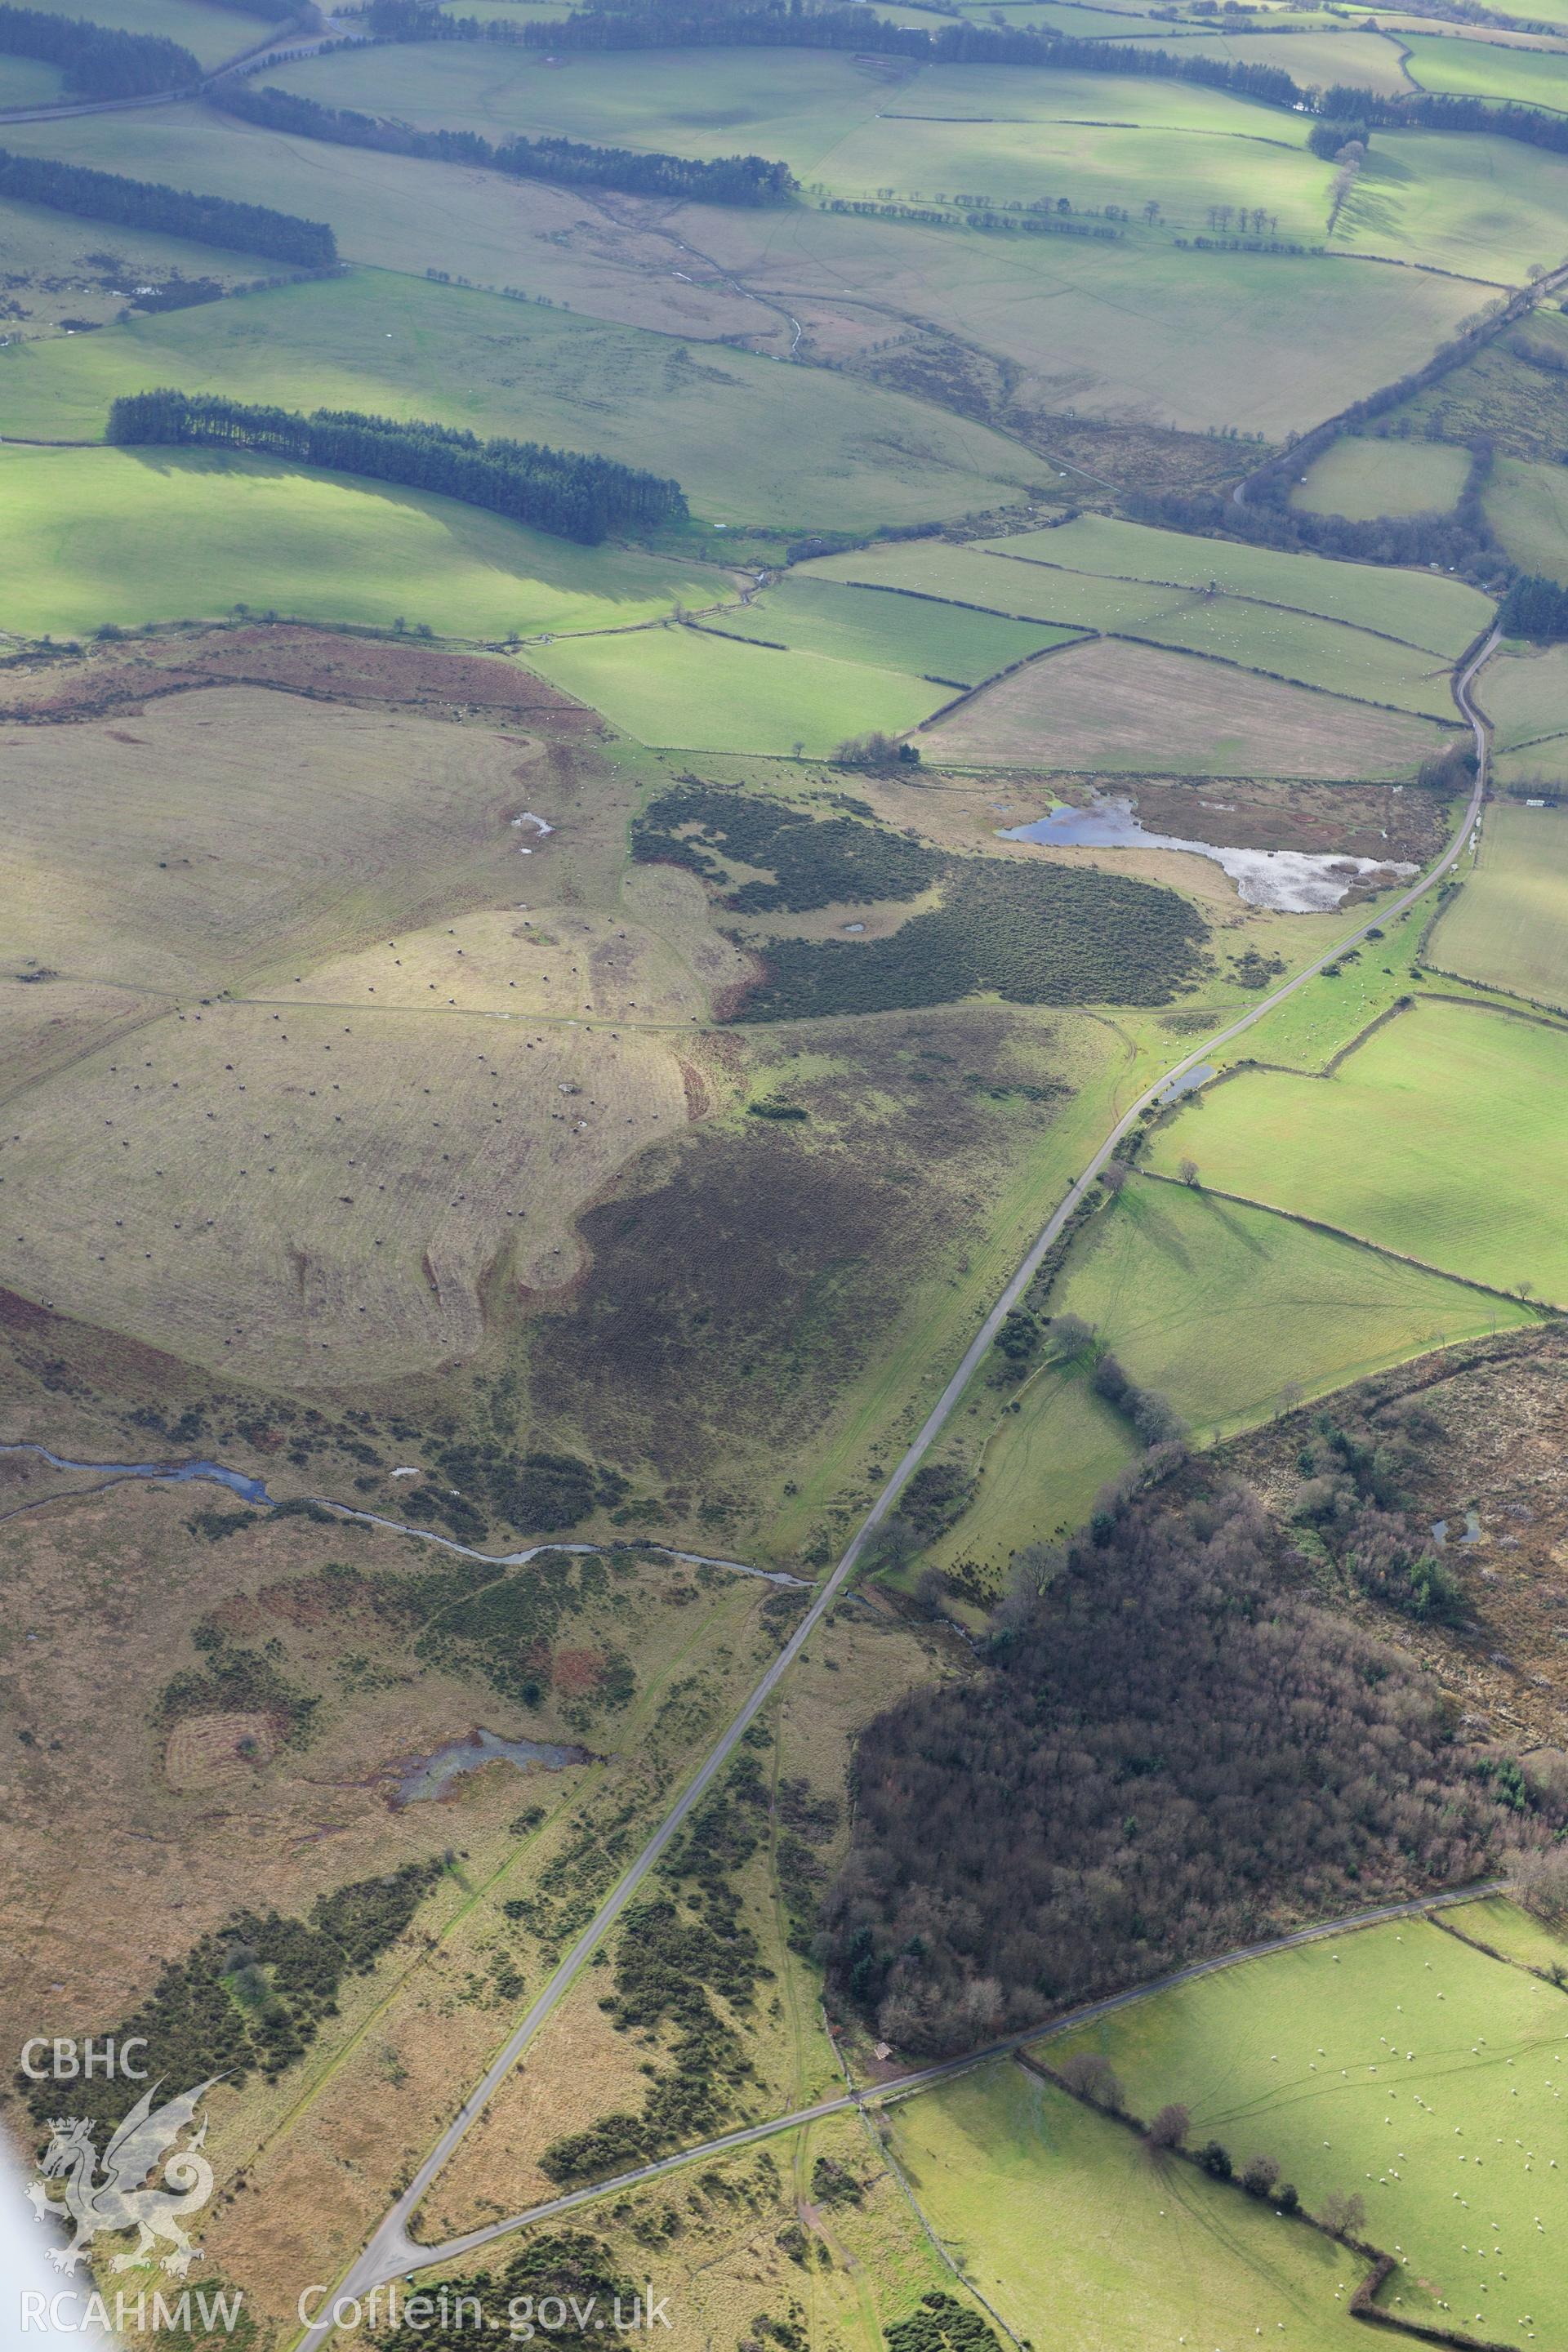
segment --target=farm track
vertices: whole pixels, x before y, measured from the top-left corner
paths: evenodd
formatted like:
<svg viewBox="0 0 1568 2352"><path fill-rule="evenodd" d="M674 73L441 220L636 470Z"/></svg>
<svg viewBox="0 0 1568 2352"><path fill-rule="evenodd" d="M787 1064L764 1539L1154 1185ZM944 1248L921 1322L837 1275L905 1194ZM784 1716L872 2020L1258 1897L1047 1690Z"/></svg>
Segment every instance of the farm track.
<svg viewBox="0 0 1568 2352"><path fill-rule="evenodd" d="M433 2249L413 2239L409 2231L424 2198L708 1789L731 1759L745 1734L847 1584L873 1536L949 1420L1002 1327L1070 1218L1135 1124L1173 1082L1262 1019L1368 934L1375 923L1371 915L1311 964L1189 1052L1149 1086L1119 1119L1045 1225L980 1328L932 1409L789 1641L743 1702L724 1733L562 1961L335 2288L322 2313L296 2338L296 2352L315 2352L332 2331L331 2310L338 2297L359 2298L418 2267L462 2252L519 2225L518 2220ZM1478 756L1474 790L1451 844L1417 881L1376 913L1384 924L1401 916L1455 866L1479 819L1488 778L1488 724L1471 701L1470 684L1500 639L1495 628L1469 655L1452 684L1455 704L1472 730ZM742 2146L781 2127L773 2123L709 2147ZM944 2078L946 2068L905 2079L905 2088ZM536 2220L563 2209L559 2200L521 2219ZM820 2113L857 2104L854 2094L847 2094ZM1305 1929L1285 1942L1310 1940L1316 1930ZM1189 1974L1203 1974L1218 1963L1196 1963ZM1103 2005L1112 2008L1135 1996L1123 1995ZM1362 1920L1399 1914L1397 1906ZM1432 1907L1439 1897L1409 1907Z"/></svg>

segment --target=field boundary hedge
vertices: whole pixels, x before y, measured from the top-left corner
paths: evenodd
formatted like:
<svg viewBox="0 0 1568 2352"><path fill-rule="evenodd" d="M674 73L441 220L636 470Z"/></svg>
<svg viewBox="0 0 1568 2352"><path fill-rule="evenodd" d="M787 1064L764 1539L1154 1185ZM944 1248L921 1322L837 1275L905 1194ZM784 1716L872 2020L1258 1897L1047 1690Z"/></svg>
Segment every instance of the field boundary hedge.
<svg viewBox="0 0 1568 2352"><path fill-rule="evenodd" d="M1369 1253L1495 1298L1507 1300L1552 1319L1562 1319L1565 1311L1551 1301L1536 1298L1520 1300L1515 1293L1446 1267L1439 1266L1329 1222L1202 1181L1191 1188L1210 1198L1255 1210L1346 1243ZM1142 1166L1135 1171L1152 1182L1187 1189L1182 1178ZM1281 1074L1315 1078L1324 1074L1289 1071ZM1270 1066L1258 1064L1254 1068L1266 1068Z"/></svg>

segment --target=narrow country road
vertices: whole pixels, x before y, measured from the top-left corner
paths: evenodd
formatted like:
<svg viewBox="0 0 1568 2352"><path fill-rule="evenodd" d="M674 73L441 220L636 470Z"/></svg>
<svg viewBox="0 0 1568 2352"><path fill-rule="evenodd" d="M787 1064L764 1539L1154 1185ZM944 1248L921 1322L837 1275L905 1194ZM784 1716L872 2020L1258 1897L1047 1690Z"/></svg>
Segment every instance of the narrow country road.
<svg viewBox="0 0 1568 2352"><path fill-rule="evenodd" d="M1473 731L1477 754L1476 785L1449 847L1420 878L1297 974L1174 1064L1142 1093L1110 1132L1047 1222L976 1334L928 1416L791 1638L750 1694L708 1757L570 1949L475 2088L467 2097L310 2326L297 2338L297 2352L314 2352L331 2331L331 2307L337 2296L359 2298L434 2258L410 2237L409 2227L422 2200L698 1802L732 1757L743 1736L840 1594L903 1487L944 1427L1012 1308L1030 1285L1047 1253L1144 1111L1178 1078L1265 1017L1379 925L1402 915L1455 865L1478 821L1487 784L1487 725L1470 700L1471 682L1500 638L1495 627L1454 679L1454 700ZM485 2242L483 2233L452 2242L457 2248ZM849 2095L815 2113L853 2103ZM539 2209L541 2214L562 2210L559 2203Z"/></svg>
<svg viewBox="0 0 1568 2352"><path fill-rule="evenodd" d="M565 2214L595 2201L659 2179L695 2161L718 2158L807 2123L850 2109L881 2106L923 2092L1034 2043L1065 2034L1106 2015L1192 1980L1280 1952L1403 1917L1416 1916L1502 1891L1504 1881L1490 1880L1465 1888L1363 1911L1185 1966L1143 1984L1082 2006L972 2053L718 2137L636 2169L573 2191L441 2243L419 2249L420 2264L428 2267L463 2256L522 2228Z"/></svg>

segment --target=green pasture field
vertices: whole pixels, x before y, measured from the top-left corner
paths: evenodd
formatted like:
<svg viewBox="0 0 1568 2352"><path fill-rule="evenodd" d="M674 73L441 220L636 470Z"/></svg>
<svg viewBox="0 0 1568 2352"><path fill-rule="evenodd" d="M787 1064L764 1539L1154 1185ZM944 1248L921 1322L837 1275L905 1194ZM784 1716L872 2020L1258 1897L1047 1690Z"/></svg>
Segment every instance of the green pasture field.
<svg viewBox="0 0 1568 2352"><path fill-rule="evenodd" d="M1163 32L1173 36L1176 28L1164 26L1159 19L1138 11L1079 5L1079 0L1007 0L1004 19L1008 29L1047 30L1083 37L1120 41ZM952 14L963 20L992 22L991 0L956 0Z"/></svg>
<svg viewBox="0 0 1568 2352"><path fill-rule="evenodd" d="M136 320L89 337L15 342L0 352L0 433L34 439L97 436L116 394L164 383L296 407L347 406L598 451L680 480L699 514L723 522L873 530L887 522L955 515L1005 501L1039 476L1040 463L992 432L898 394L825 370L805 371L741 351L695 349L678 339L382 270L357 269L330 282L313 280Z"/></svg>
<svg viewBox="0 0 1568 2352"><path fill-rule="evenodd" d="M1491 1895L1447 1910L1443 1915L1445 1924L1470 1939L1488 1946L1511 1962L1549 1972L1555 1969L1568 1970L1568 1943L1543 1922L1502 1895Z"/></svg>
<svg viewBox="0 0 1568 2352"><path fill-rule="evenodd" d="M1568 1219L1555 1175L1564 1148L1562 1106L1568 1083L1568 1031L1468 1005L1425 1001L1373 1032L1327 1078L1269 1069L1247 1070L1215 1088L1156 1132L1150 1164L1167 1174L1191 1156L1205 1184L1328 1223L1435 1266L1509 1290L1527 1280L1545 1299L1568 1300Z"/></svg>
<svg viewBox="0 0 1568 2352"><path fill-rule="evenodd" d="M1246 1060L1315 1073L1359 1036L1407 990L1424 928L1436 910L1436 893L1431 891L1398 919L1387 924L1383 939L1369 941L1359 955L1315 975L1231 1046L1220 1048L1215 1059L1221 1068Z"/></svg>
<svg viewBox="0 0 1568 2352"><path fill-rule="evenodd" d="M1568 649L1561 646L1520 646L1492 657L1481 683L1483 706L1495 724L1493 772L1499 782L1513 786L1540 780L1552 788L1568 782Z"/></svg>
<svg viewBox="0 0 1568 2352"><path fill-rule="evenodd" d="M553 135L710 159L744 151L784 161L803 175L890 100L888 80L858 68L853 56L841 51L745 47L568 53L551 67L534 51L490 44L428 43L361 47L268 69L268 81L328 103L391 114L420 126L470 131L489 137Z"/></svg>
<svg viewBox="0 0 1568 2352"><path fill-rule="evenodd" d="M900 542L826 561L811 569L817 577L875 582L1060 624L1131 635L1221 659L1279 678L1443 719L1454 711L1447 660L1391 637L1279 605L1012 558L1012 547L1052 548L1061 531L957 547L938 541ZM1176 564L1191 564L1196 541L1179 543Z"/></svg>
<svg viewBox="0 0 1568 2352"><path fill-rule="evenodd" d="M1279 1412L1289 1398L1311 1399L1440 1345L1531 1320L1529 1310L1264 1211L1214 1199L1187 1188L1135 1176L1112 1207L1094 1219L1050 1294L1050 1311L1082 1317L1138 1384L1165 1395L1201 1444L1214 1443ZM933 1556L942 1567L969 1557L1000 1575L1015 1549L1082 1523L1096 1490L1138 1451L1128 1424L1090 1391L1086 1363L1048 1364L1016 1391L976 1389L983 1411L996 1415L983 1449L977 1497Z"/></svg>
<svg viewBox="0 0 1568 2352"><path fill-rule="evenodd" d="M867 342L885 338L889 315L911 317L1016 364L1022 394L1041 404L1199 430L1231 427L1279 438L1424 362L1477 303L1473 287L1426 271L1346 268L1340 259L1179 251L1167 244L1040 236L1016 239L796 208L754 212L700 205L677 215L687 239L765 299L781 304L816 289ZM417 274L431 267L571 304L573 310L696 337L772 335L783 352L791 334L784 319L715 284L688 285L673 278L671 247L602 213L590 194L264 132L192 106L6 127L8 146L295 210L331 221L345 257Z"/></svg>
<svg viewBox="0 0 1568 2352"><path fill-rule="evenodd" d="M557 136L712 158L743 149L785 161L808 188L857 198L889 192L918 202L973 191L1020 203L1066 194L1081 209L1113 201L1137 210L1152 196L1164 205L1171 229L1201 230L1208 205L1255 205L1279 214L1281 233L1306 240L1321 233L1332 167L1307 152L1299 122L1227 94L1177 81L1064 75L1016 68L910 68L897 61L870 74L847 53L749 49L581 53L549 69L531 53L486 46L437 44L369 48L300 61L279 70L279 86L434 128Z"/></svg>
<svg viewBox="0 0 1568 2352"><path fill-rule="evenodd" d="M1151 2352L1151 2347L1235 2347L1261 2338L1318 2352L1348 2352L1357 2331L1343 2308L1365 2264L1306 2226L1288 2225L1242 2194L1177 2161L1152 2162L1133 2135L1006 2059L888 2109L895 2152L927 2221L1017 2341L1084 2352Z"/></svg>
<svg viewBox="0 0 1568 2352"><path fill-rule="evenodd" d="M1553 808L1534 809L1498 800L1486 811L1479 857L1461 890L1451 899L1430 941L1429 951L1436 966L1540 1003L1568 1007L1568 812Z"/></svg>
<svg viewBox="0 0 1568 2352"><path fill-rule="evenodd" d="M1166 647L1102 637L1061 650L992 684L921 735L927 757L963 764L1088 773L1309 777L1334 782L1408 776L1447 740L1430 720L1266 677Z"/></svg>
<svg viewBox="0 0 1568 2352"><path fill-rule="evenodd" d="M18 56L0 57L0 107L7 108L47 104L63 97L63 77L59 68L43 60Z"/></svg>
<svg viewBox="0 0 1568 2352"><path fill-rule="evenodd" d="M1568 2220L1568 2171L1549 2160L1563 2140L1561 2108L1568 2078L1568 2014L1561 1993L1526 1972L1477 1952L1433 1924L1412 1918L1310 1944L1229 1969L1131 2005L1082 2033L1045 2042L1041 2053L1055 2065L1072 2049L1103 2049L1121 2079L1132 2111L1148 2116L1170 2100L1190 2108L1194 2143L1216 2137L1241 2164L1257 2152L1274 2157L1311 2211L1333 2192L1363 2198L1368 2241L1397 2254L1399 2266L1378 2299L1389 2313L1481 2336L1487 2343L1559 2343L1568 2326L1568 2274L1561 2253Z"/></svg>
<svg viewBox="0 0 1568 2352"><path fill-rule="evenodd" d="M1164 582L1205 590L1213 583L1226 593L1288 606L1395 636L1454 660L1489 623L1491 601L1462 583L1423 572L1355 563L1204 539L1088 513L1055 528L984 543L1009 555L1109 577Z"/></svg>
<svg viewBox="0 0 1568 2352"><path fill-rule="evenodd" d="M1564 257L1563 212L1568 200L1568 159L1510 141L1474 134L1380 130L1339 216L1331 243L1334 250L1394 257L1510 287L1527 284L1531 264L1549 269Z"/></svg>
<svg viewBox="0 0 1568 2352"><path fill-rule="evenodd" d="M1291 493L1290 505L1304 511L1362 520L1450 511L1465 484L1469 462L1466 450L1421 439L1346 437L1338 440L1311 463L1306 478Z"/></svg>
<svg viewBox="0 0 1568 2352"><path fill-rule="evenodd" d="M494 639L510 631L626 625L667 611L675 600L709 604L732 593L724 574L615 549L577 547L441 497L214 452L134 452L106 448L48 451L7 445L0 452L0 491L7 514L7 556L0 599L0 628L24 636L87 635L99 626L226 615L237 603L289 616L390 625L399 615L445 635Z"/></svg>
<svg viewBox="0 0 1568 2352"><path fill-rule="evenodd" d="M277 28L242 10L204 5L202 0L41 0L47 12L111 28L170 38L190 50L204 68L213 68L266 40Z"/></svg>
<svg viewBox="0 0 1568 2352"><path fill-rule="evenodd" d="M1169 48L1183 57L1205 54L1231 62L1267 64L1288 72L1302 88L1344 83L1391 97L1408 92L1412 83L1401 66L1397 47L1382 34L1348 28L1271 33L1237 37L1215 32L1184 33L1177 43L1159 28L1138 39L1137 47Z"/></svg>
<svg viewBox="0 0 1568 2352"><path fill-rule="evenodd" d="M1431 91L1479 96L1549 110L1568 111L1568 55L1546 50L1417 35L1406 37L1409 75L1418 87Z"/></svg>
<svg viewBox="0 0 1568 2352"><path fill-rule="evenodd" d="M1070 1311L1093 1325L1135 1381L1165 1395L1203 1442L1214 1442L1276 1412L1292 1382L1307 1397L1320 1396L1429 1349L1534 1319L1529 1309L1269 1213L1212 1199L1199 1191L1138 1177L1109 1213L1096 1219L1052 1296L1053 1311Z"/></svg>
<svg viewBox="0 0 1568 2352"><path fill-rule="evenodd" d="M639 742L680 749L787 754L799 743L807 757L823 758L847 737L878 730L902 734L952 697L952 689L893 671L804 651L780 651L696 629L663 628L591 637L567 638L528 649L528 664L567 692L589 703Z"/></svg>
<svg viewBox="0 0 1568 2352"><path fill-rule="evenodd" d="M1068 640L1069 632L900 594L836 585L791 572L747 605L725 614L716 624L729 633L781 643L791 648L972 686L1020 660Z"/></svg>
<svg viewBox="0 0 1568 2352"><path fill-rule="evenodd" d="M1499 458L1483 499L1486 514L1510 558L1524 571L1568 581L1568 468L1553 464L1533 464L1509 457Z"/></svg>

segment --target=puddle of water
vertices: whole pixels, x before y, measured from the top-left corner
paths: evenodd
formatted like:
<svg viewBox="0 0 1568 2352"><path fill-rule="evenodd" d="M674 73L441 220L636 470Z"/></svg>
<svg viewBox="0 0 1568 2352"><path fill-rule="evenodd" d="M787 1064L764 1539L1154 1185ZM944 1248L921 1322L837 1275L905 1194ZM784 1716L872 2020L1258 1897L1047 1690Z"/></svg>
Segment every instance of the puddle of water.
<svg viewBox="0 0 1568 2352"><path fill-rule="evenodd" d="M397 1807L442 1798L458 1779L499 1759L525 1772L531 1766L555 1772L591 1761L589 1751L580 1748L521 1738L508 1739L482 1728L447 1743L426 1758L416 1759L401 1771L393 1801Z"/></svg>
<svg viewBox="0 0 1568 2352"><path fill-rule="evenodd" d="M1062 808L1029 824L1002 830L1000 837L1060 846L1137 846L1184 851L1211 859L1232 878L1243 901L1283 912L1327 911L1338 908L1355 881L1373 873L1404 879L1418 872L1415 865L1333 855L1228 847L1152 832L1142 825L1128 798L1103 798L1085 809Z"/></svg>
<svg viewBox="0 0 1568 2352"><path fill-rule="evenodd" d="M1472 1544L1483 1540L1478 1512L1474 1508L1466 1512L1466 1525L1457 1539L1462 1543ZM1440 1518L1431 1524L1431 1533L1438 1548L1443 1549L1448 1540L1449 1524L1448 1518Z"/></svg>

